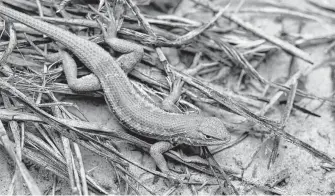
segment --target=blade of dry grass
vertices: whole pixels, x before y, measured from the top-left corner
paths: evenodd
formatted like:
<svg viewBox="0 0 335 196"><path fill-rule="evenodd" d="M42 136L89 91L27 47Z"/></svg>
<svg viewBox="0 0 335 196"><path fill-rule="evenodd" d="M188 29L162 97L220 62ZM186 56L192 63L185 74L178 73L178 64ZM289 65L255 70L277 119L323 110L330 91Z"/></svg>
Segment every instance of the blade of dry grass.
<svg viewBox="0 0 335 196"><path fill-rule="evenodd" d="M63 155L65 158L66 165L68 177L69 177L70 185L72 193L73 193L77 192L78 188L75 184L75 180L74 176L77 171L73 168L72 161L73 156L72 155L71 141L68 138L61 136L61 146L63 147L64 153ZM55 116L61 119L63 117L59 106L57 106L54 108L54 112ZM49 93L50 97L54 100L52 101L57 101L55 97L54 98L53 93Z"/></svg>
<svg viewBox="0 0 335 196"><path fill-rule="evenodd" d="M67 171L69 179L71 189L72 193L73 191L74 193L77 188L75 185L74 174L75 172L72 163L72 158L71 154L72 154L70 143L70 140L64 137L62 137L62 142L64 149L66 164Z"/></svg>
<svg viewBox="0 0 335 196"><path fill-rule="evenodd" d="M266 84L270 83L262 77L254 68L245 57L232 46L219 39L215 38L212 38L228 56L235 64L242 66L242 67L250 76L255 78L261 82Z"/></svg>
<svg viewBox="0 0 335 196"><path fill-rule="evenodd" d="M307 0L307 2L319 8L324 9L329 11L333 11L334 13L335 9L335 5L334 7L332 4L321 1L309 0Z"/></svg>
<svg viewBox="0 0 335 196"><path fill-rule="evenodd" d="M281 126L279 129L285 130L284 129L291 113L293 107L294 99L296 94L297 88L297 84L298 86L297 80L294 80L291 85L291 90L289 94L288 99L284 113L282 116L281 122ZM280 141L280 137L276 136L274 138L274 144L271 153L270 158L268 164L268 168L274 163L277 157L278 150Z"/></svg>
<svg viewBox="0 0 335 196"><path fill-rule="evenodd" d="M47 82L46 81L46 77L48 70L47 65L46 67L46 63L45 61L43 68L42 81L42 85L41 83L42 88L45 88ZM36 0L36 3L38 8L39 16L42 17L44 16L42 6L40 0ZM38 104L40 103L42 98L43 92L39 92L36 99L35 103ZM46 54L48 47L48 45L46 44L44 44L44 51ZM47 37L45 36L47 35L43 35L43 38Z"/></svg>
<svg viewBox="0 0 335 196"><path fill-rule="evenodd" d="M218 147L212 150L211 149L211 154L213 155L217 154L217 153L229 148L230 148L238 144L248 137L250 135L248 134L250 133L246 132L242 134L241 134L238 139L234 140L234 142L228 144L223 146Z"/></svg>
<svg viewBox="0 0 335 196"><path fill-rule="evenodd" d="M22 163L20 159L14 151L14 148L8 137L5 129L1 121L0 122L0 133L1 137L0 138L6 150L10 156L16 164L18 169L19 169L20 173L25 181L31 194L36 195L41 195L42 193L38 187L37 184L34 179L30 174L30 173L23 163Z"/></svg>
<svg viewBox="0 0 335 196"><path fill-rule="evenodd" d="M255 34L260 37L261 37L274 44L291 54L300 58L304 60L309 63L314 64L313 60L311 59L310 55L298 48L276 37L269 35L265 33L261 30L255 27L251 24L243 21L237 17L233 15L230 15L223 13L222 16L241 26L243 28ZM205 3L198 0L191 0L197 4L204 6L211 9L213 11L217 12L219 9L219 7L213 5L209 2L207 1L205 5Z"/></svg>
<svg viewBox="0 0 335 196"><path fill-rule="evenodd" d="M13 136L15 143L15 152L20 160L22 160L22 153L20 137L19 124L15 121L10 121L9 123L9 127L13 135ZM19 176L19 170L16 165L15 173L13 177L14 182L16 190L16 194L24 194L22 178L20 174ZM11 108L12 106L8 97L3 93L1 93L5 108Z"/></svg>
<svg viewBox="0 0 335 196"><path fill-rule="evenodd" d="M215 22L219 19L224 12L228 8L230 4L227 4L224 8L220 9L216 15L206 24L202 26L191 31L184 35L179 37L175 40L170 42L171 46L176 45L178 46L186 44L192 41L192 39L204 32L206 30L213 26Z"/></svg>
<svg viewBox="0 0 335 196"><path fill-rule="evenodd" d="M68 132L63 129L62 129L60 125L64 126L69 129L78 132L80 131L63 123L59 121L49 114L37 107L35 103L31 101L28 97L11 85L5 81L1 78L0 79L0 89L5 92L9 94L13 95L20 101L27 105L30 109L34 111L46 122L51 125L58 131L63 134L67 137L73 140L77 140L78 138L77 136Z"/></svg>
<svg viewBox="0 0 335 196"><path fill-rule="evenodd" d="M318 17L313 14L308 14L298 10L294 10L286 8L274 7L262 7L264 6L258 8L249 7L245 7L239 10L239 13L246 13L265 14L272 15L274 14L286 17L295 18L298 20L304 19L305 20L310 20L315 21L320 23L324 23L325 21L319 17ZM239 14L232 11L230 12L234 12L235 14ZM229 13L230 10L226 11Z"/></svg>
<svg viewBox="0 0 335 196"><path fill-rule="evenodd" d="M298 85L297 80L296 81L294 77L291 86L290 84L291 88L291 92L289 93L288 100L286 106L285 111L282 117L281 124L282 127L286 126L286 124L288 120L292 110L295 96L296 95L297 85Z"/></svg>
<svg viewBox="0 0 335 196"><path fill-rule="evenodd" d="M17 38L15 29L13 23L10 21L8 21L8 28L9 40L8 45L5 51L0 58L0 64L1 64L7 61L7 59L14 49L16 47L17 43Z"/></svg>
<svg viewBox="0 0 335 196"><path fill-rule="evenodd" d="M203 148L206 153L206 154L209 158L214 164L218 169L220 173L220 177L221 175L227 184L228 186L226 189L225 186L223 184L218 181L219 185L221 186L222 190L225 190L225 194L230 195L234 194L235 195L239 195L238 191L236 189L233 184L232 184L230 179L226 173L220 166L214 158L212 154L210 152L208 148L209 147L203 147ZM217 179L218 180L217 176L211 164L210 167L211 168L214 175Z"/></svg>
<svg viewBox="0 0 335 196"><path fill-rule="evenodd" d="M85 170L84 165L82 158L81 152L78 145L74 143L74 147L78 163L79 163L79 168L81 180L82 190L84 195L88 195L88 190L87 186Z"/></svg>
<svg viewBox="0 0 335 196"><path fill-rule="evenodd" d="M323 60L319 63L313 65L306 68L303 68L299 70L293 75L290 78L284 85L284 86L288 86L290 85L299 78L303 76L307 76L311 71L320 66L331 63L334 61L334 58L329 58L324 60ZM279 91L271 98L269 103L265 106L263 108L260 112L260 115L264 115L277 101L283 94L285 92Z"/></svg>
<svg viewBox="0 0 335 196"><path fill-rule="evenodd" d="M62 0L60 4L59 3L59 7L57 11L55 12L58 13L63 10L66 6L68 4L72 1L70 0Z"/></svg>
<svg viewBox="0 0 335 196"><path fill-rule="evenodd" d="M155 195L155 194L154 190L153 190L147 186L133 175L128 171L122 167L118 165L115 166L121 171L125 173L139 184L146 190L150 193L150 194ZM132 188L132 189L137 191L138 192L139 192L133 185ZM129 180L128 179L128 184L131 185L132 185L132 183L131 184ZM122 177L125 181L125 177L121 176L121 179Z"/></svg>
<svg viewBox="0 0 335 196"><path fill-rule="evenodd" d="M53 155L47 155L49 156L44 155L44 151L40 151L43 153L40 153L36 152L31 149L27 148L23 148L23 156L28 159L32 161L36 164L43 168L44 168L52 172L58 176L65 179L69 179L68 178L66 171L67 171L66 167L66 163L56 159ZM86 175L86 177L89 183L91 189L98 191L99 193L108 194L108 191L98 185L90 176Z"/></svg>
<svg viewBox="0 0 335 196"><path fill-rule="evenodd" d="M2 72L7 76L12 75L13 73L12 69L11 69L7 63L6 63L10 55L13 51L14 49L17 45L17 37L15 29L13 24L12 21L9 20L5 18L8 24L7 29L8 29L9 37L9 41L6 49L5 50L5 51L0 58L0 65L1 65L3 70Z"/></svg>

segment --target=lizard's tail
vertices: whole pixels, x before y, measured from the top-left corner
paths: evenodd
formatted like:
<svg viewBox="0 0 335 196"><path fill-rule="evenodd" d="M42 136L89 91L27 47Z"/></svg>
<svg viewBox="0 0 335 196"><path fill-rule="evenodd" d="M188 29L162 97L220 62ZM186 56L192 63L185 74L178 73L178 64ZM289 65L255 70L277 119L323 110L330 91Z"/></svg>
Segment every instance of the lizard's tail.
<svg viewBox="0 0 335 196"><path fill-rule="evenodd" d="M71 49L75 48L75 44L73 41L74 39L78 39L78 37L68 31L65 30L55 26L52 26L52 28L50 28L50 24L46 22L39 20L18 11L12 9L0 4L0 14L2 14L17 21L26 25L38 31L67 46ZM59 38L61 37L62 39Z"/></svg>

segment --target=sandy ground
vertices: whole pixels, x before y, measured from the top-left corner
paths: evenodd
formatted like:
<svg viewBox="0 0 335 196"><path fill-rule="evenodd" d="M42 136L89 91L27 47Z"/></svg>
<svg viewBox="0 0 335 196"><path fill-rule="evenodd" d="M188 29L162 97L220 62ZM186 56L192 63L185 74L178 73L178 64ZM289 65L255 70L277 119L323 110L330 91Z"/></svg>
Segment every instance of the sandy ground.
<svg viewBox="0 0 335 196"><path fill-rule="evenodd" d="M290 176L280 188L283 192L290 194L335 194L335 173L326 171L320 167L321 161L302 149L281 139L279 150L279 155L275 163L269 170L266 166L270 154L266 149L260 152L248 169L244 171L244 178L254 182L264 183L270 177L284 169L288 169ZM314 147L335 158L335 142L334 120L331 115L331 109L330 104L326 104L315 112L323 116L317 118L295 111L289 121L285 130L289 133L308 143ZM239 171L241 167L245 167L251 159L254 152L262 143L261 138L248 137L247 139L235 146L216 155L215 158L220 165ZM102 99L89 99L74 97L66 97L62 101L70 101L78 105L81 111L90 121L105 124L111 128L122 129L110 112ZM90 175L98 181L106 190L115 190L116 186L114 176L114 172L109 162L90 152L83 150L84 160L86 171L90 171ZM329 95L332 90L329 67L323 67L310 74L307 78L306 87L308 91L317 95ZM283 26L275 20L274 16L266 17L262 16L253 18L252 23L261 28L269 34L278 35L279 31L283 29L287 32L293 33L297 32L298 21L284 19ZM278 77L287 75L287 68L290 58L287 54L280 53L269 60L261 73L268 78ZM0 194L6 194L14 171L12 163L2 148L0 159L0 169L1 173ZM131 146L120 142L120 149L126 156L148 168L155 169L155 164L150 156ZM161 194L168 190L162 179L153 184L153 176L131 165L130 171L149 187ZM45 191L51 186L53 179L52 175L46 174L45 170L33 166L29 167L41 190ZM335 28L328 24L308 23L302 30L302 34L322 34L334 32ZM324 53L325 45L305 49L312 57L315 62L319 62L325 57ZM233 183L241 194L257 194L263 192L234 180ZM309 109L315 109L320 102L303 100L301 105ZM301 7L311 8L302 0L293 1L279 1ZM66 182L61 181L58 185L59 189L58 194L65 194L69 193ZM215 185L204 188L199 194L212 194L219 187ZM184 185L172 194L192 194L188 186ZM270 111L271 118L278 120L280 119L279 113L280 107ZM296 64L297 69L305 67L306 63L298 60ZM142 194L149 194L141 188ZM182 9L176 12L183 13ZM187 7L187 3L181 6ZM203 177L195 173L195 176ZM237 135L233 135L234 140Z"/></svg>

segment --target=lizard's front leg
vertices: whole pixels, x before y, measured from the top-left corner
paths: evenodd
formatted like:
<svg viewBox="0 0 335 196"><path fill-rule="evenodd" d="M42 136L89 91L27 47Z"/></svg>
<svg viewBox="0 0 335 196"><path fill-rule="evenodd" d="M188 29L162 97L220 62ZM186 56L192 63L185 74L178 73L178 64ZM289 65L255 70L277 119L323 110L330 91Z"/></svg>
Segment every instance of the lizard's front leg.
<svg viewBox="0 0 335 196"><path fill-rule="evenodd" d="M175 146L169 142L165 141L159 141L155 143L150 147L150 154L151 156L154 160L156 164L156 165L163 173L168 175L169 179L175 182L182 182L179 180L185 179L183 178L187 177L189 178L189 174L180 174L176 175L170 171L168 167L167 162L163 155L166 151L170 150Z"/></svg>
<svg viewBox="0 0 335 196"><path fill-rule="evenodd" d="M167 165L167 163L163 155L163 153L173 148L173 145L169 142L163 141L159 141L152 145L150 149L150 153L151 157L155 160L157 167L164 173L168 174L170 173L169 169Z"/></svg>
<svg viewBox="0 0 335 196"><path fill-rule="evenodd" d="M63 69L70 89L76 91L93 91L101 89L101 86L99 80L94 74L90 74L82 77L81 78L77 78L77 66L73 58L66 52L61 50L60 52L62 59L63 65Z"/></svg>

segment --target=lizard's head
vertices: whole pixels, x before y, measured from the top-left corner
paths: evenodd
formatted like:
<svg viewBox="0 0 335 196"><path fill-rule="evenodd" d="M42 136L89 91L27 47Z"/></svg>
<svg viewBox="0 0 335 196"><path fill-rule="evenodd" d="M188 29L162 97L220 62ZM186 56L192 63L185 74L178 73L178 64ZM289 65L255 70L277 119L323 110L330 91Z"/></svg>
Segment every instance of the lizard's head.
<svg viewBox="0 0 335 196"><path fill-rule="evenodd" d="M200 146L215 145L221 145L226 143L230 141L231 137L225 126L222 121L217 118L213 117L204 117L206 118L202 118L202 120L197 130L189 135L192 145Z"/></svg>

